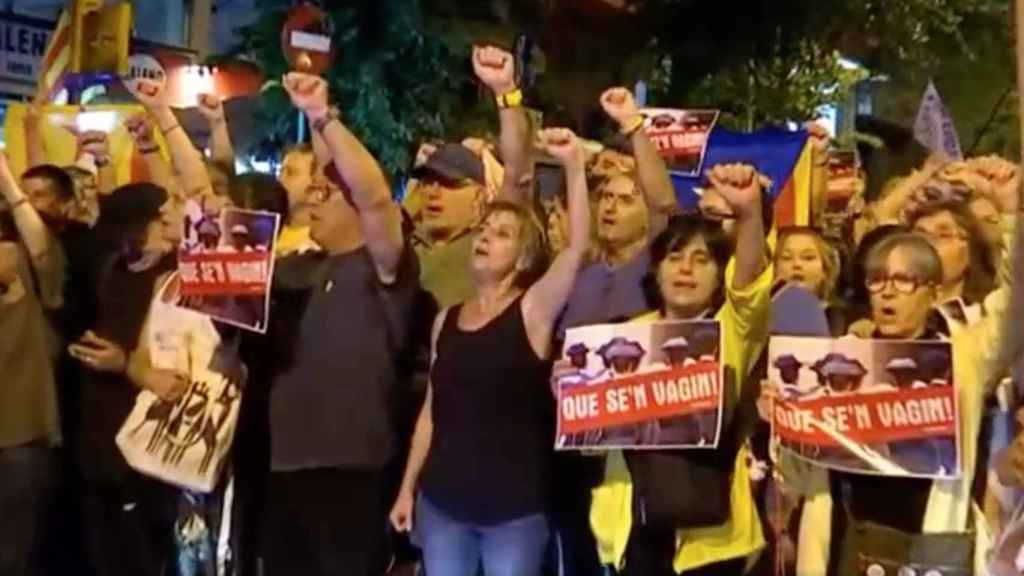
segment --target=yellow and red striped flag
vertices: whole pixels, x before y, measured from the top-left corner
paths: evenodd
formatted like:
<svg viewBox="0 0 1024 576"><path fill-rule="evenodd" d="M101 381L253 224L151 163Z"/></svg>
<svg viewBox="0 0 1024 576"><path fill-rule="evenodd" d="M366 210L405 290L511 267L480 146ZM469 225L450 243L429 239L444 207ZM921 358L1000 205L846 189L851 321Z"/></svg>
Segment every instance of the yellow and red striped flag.
<svg viewBox="0 0 1024 576"><path fill-rule="evenodd" d="M44 54L38 80L37 91L37 97L44 98L48 101L52 97L55 90L68 65L71 56L72 40L71 13L67 10L63 10L49 41L47 48Z"/></svg>

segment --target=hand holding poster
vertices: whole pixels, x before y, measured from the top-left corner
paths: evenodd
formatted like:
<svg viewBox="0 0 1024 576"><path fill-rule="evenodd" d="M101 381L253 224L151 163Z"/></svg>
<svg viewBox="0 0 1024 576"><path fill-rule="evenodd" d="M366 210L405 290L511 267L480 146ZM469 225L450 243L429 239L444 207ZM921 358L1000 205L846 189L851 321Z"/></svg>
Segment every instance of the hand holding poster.
<svg viewBox="0 0 1024 576"><path fill-rule="evenodd" d="M772 408L772 434L782 448L824 467L854 472L898 476L951 478L960 476L957 396L952 374L952 357L949 343L940 342L772 337L769 351L769 380L778 395Z"/></svg>
<svg viewBox="0 0 1024 576"><path fill-rule="evenodd" d="M644 126L646 133L666 161L669 171L682 176L696 176L700 174L711 132L717 122L720 113L716 110L685 110L649 108L641 110L645 120Z"/></svg>
<svg viewBox="0 0 1024 576"><path fill-rule="evenodd" d="M714 448L718 443L722 405L722 384L720 327L717 321L693 321L589 326L568 331L562 360L556 363L554 379L558 394L558 405L556 449L669 448Z"/></svg>
<svg viewBox="0 0 1024 576"><path fill-rule="evenodd" d="M271 280L273 276L274 247L280 222L277 214L234 209L212 210L191 200L186 206L182 244L179 250L178 265L181 281L178 305L212 317L219 321L262 333L266 331Z"/></svg>

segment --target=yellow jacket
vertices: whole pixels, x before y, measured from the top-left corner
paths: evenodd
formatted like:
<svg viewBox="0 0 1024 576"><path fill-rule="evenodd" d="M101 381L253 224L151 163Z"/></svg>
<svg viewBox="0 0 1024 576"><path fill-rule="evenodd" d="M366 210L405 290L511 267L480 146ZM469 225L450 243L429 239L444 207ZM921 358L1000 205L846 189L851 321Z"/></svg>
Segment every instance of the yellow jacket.
<svg viewBox="0 0 1024 576"><path fill-rule="evenodd" d="M676 532L677 548L673 567L678 573L717 562L749 556L762 548L765 542L758 513L751 492L747 460L750 445L745 443L738 452L731 487L731 518L723 525L697 529L681 529ZM736 389L725 398L738 398L743 384L764 348L768 336L770 313L770 295L773 276L772 266L768 266L756 280L741 290L732 290L733 266L732 261L725 274L727 293L726 302L715 318L721 322L724 362L736 375L734 382ZM597 542L600 562L621 568L632 525L632 482L621 451L613 451L607 456L604 482L593 490L590 523ZM661 319L660 313L655 312L636 318L636 322L653 322Z"/></svg>

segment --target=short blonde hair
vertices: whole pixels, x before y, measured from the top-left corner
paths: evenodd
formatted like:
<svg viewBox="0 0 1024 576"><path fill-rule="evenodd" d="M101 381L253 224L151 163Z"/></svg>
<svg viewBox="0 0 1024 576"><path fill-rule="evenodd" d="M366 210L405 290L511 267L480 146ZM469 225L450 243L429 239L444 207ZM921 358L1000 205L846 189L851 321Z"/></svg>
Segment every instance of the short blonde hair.
<svg viewBox="0 0 1024 576"><path fill-rule="evenodd" d="M520 223L520 238L523 243L523 253L525 265L517 274L514 284L524 289L528 288L542 276L547 268L547 252L544 242L544 233L540 227L536 218L530 209L515 203L504 201L494 201L488 205L481 222L485 221L493 215L499 213L513 214Z"/></svg>
<svg viewBox="0 0 1024 576"><path fill-rule="evenodd" d="M779 232L778 247L775 254L776 261L781 253L787 240L795 236L803 236L812 238L821 258L825 275L825 280L822 289L821 299L825 302L830 302L836 292L841 270L841 263L838 250L815 228L803 226L790 226L782 228Z"/></svg>

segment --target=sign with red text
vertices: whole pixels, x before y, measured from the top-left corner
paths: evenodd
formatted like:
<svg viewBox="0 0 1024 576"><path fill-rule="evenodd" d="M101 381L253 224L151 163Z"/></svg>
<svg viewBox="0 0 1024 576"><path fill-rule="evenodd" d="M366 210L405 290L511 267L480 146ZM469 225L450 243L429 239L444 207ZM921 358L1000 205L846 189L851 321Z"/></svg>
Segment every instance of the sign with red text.
<svg viewBox="0 0 1024 576"><path fill-rule="evenodd" d="M839 470L880 475L937 478L954 478L960 475L961 460L959 445L957 392L953 376L951 348L949 342L772 337L769 349L769 381L776 394L772 409L772 433L781 448L821 466Z"/></svg>
<svg viewBox="0 0 1024 576"><path fill-rule="evenodd" d="M688 322L661 322L588 326L567 331L561 359L556 363L553 376L558 393L556 450L632 448L714 448L718 444L722 406L721 334L719 322L709 320Z"/></svg>
<svg viewBox="0 0 1024 576"><path fill-rule="evenodd" d="M700 174L705 156L710 135L721 113L716 110L687 110L656 108L646 108L641 111L645 120L644 127L646 133L665 160L669 171L680 176L694 177Z"/></svg>
<svg viewBox="0 0 1024 576"><path fill-rule="evenodd" d="M229 208L214 210L191 200L186 206L181 244L178 256L178 270L181 281L179 305L209 316L221 322L262 333L266 331L271 281L273 276L274 247L280 223L277 214Z"/></svg>

